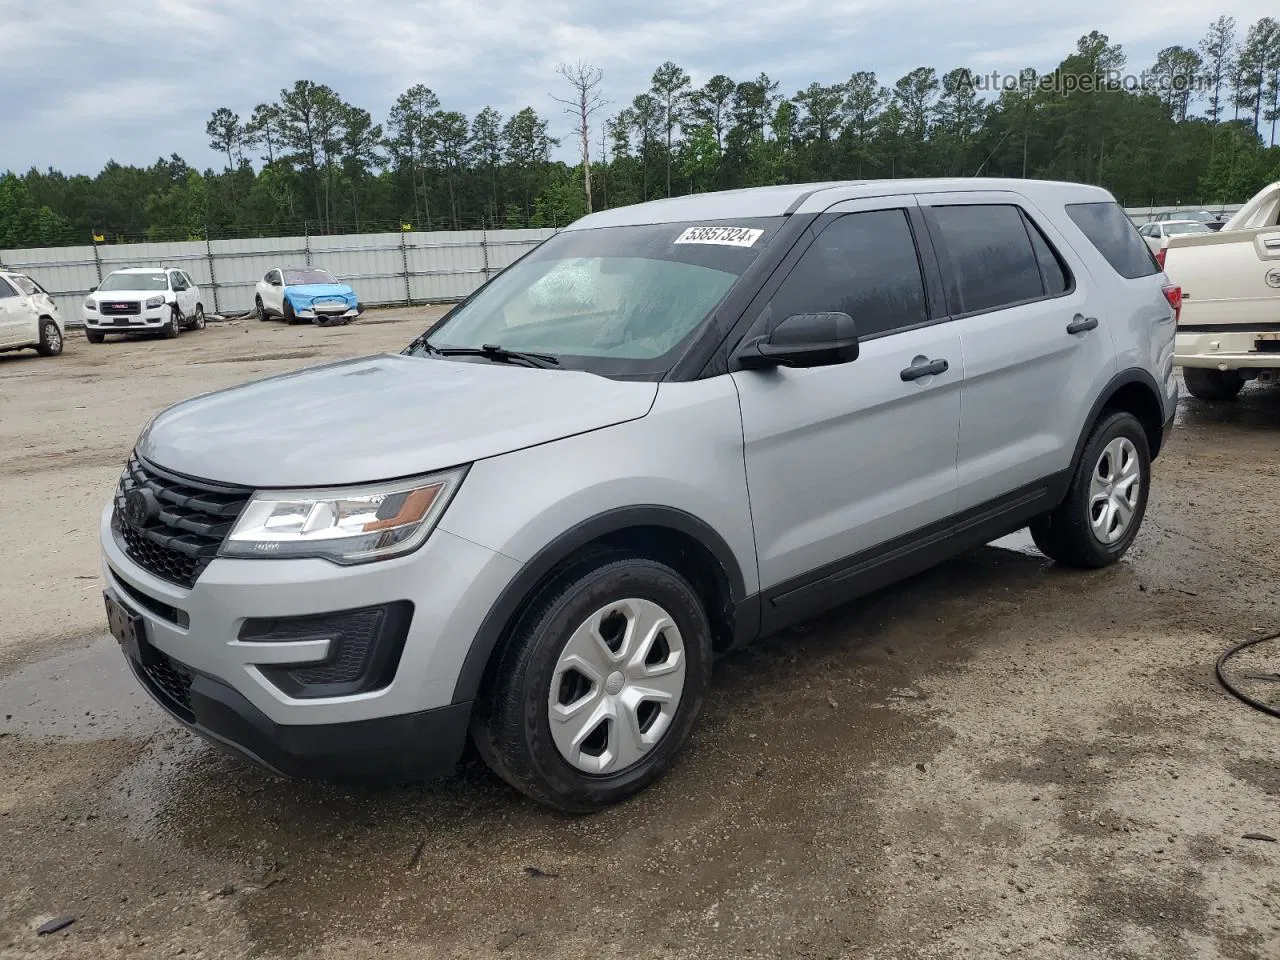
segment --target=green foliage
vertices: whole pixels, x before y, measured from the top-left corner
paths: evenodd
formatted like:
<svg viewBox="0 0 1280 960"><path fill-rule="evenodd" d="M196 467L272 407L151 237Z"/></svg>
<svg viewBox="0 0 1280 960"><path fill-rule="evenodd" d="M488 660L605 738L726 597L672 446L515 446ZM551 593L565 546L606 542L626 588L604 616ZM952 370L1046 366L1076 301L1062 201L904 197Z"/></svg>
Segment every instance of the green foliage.
<svg viewBox="0 0 1280 960"><path fill-rule="evenodd" d="M553 181L544 186L535 199L530 226L539 227L562 227L585 215L587 211L581 180L581 168L577 170L558 171Z"/></svg>
<svg viewBox="0 0 1280 960"><path fill-rule="evenodd" d="M11 174L6 174L0 178L0 248L10 248L26 246L54 246L66 242L67 224L50 207L37 205L23 180Z"/></svg>
<svg viewBox="0 0 1280 960"><path fill-rule="evenodd" d="M1203 40L1163 48L1145 73L1160 82L1145 86L1114 82L1128 62L1124 49L1098 30L1087 33L1049 76L1027 69L997 85L962 68L918 67L887 84L869 70L854 71L840 84L813 82L786 97L767 73L745 80L718 74L695 88L686 69L668 60L653 71L649 88L631 99L610 93L623 108L601 120L592 137L592 207L600 209L693 192L788 182L859 178L985 175L1065 179L1101 184L1128 204L1240 202L1280 175L1280 23L1265 17L1243 30L1225 15L1212 21ZM506 118L488 106L471 117L444 108L434 91L419 83L398 96L383 123L323 84L301 79L272 102L254 105L246 121L231 106L215 109L205 127L217 169L197 171L176 154L139 168L109 162L95 177L51 171L0 174L0 248L86 242L94 232L113 240L278 235L419 229L562 226L586 212L580 168L550 159L557 144L547 120L529 106Z"/></svg>

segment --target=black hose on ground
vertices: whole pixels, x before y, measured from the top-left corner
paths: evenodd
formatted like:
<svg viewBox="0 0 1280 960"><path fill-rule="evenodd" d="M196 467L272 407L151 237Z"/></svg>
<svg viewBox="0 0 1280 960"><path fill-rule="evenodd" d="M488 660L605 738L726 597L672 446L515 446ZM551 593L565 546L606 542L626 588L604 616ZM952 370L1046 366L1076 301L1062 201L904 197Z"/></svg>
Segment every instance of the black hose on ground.
<svg viewBox="0 0 1280 960"><path fill-rule="evenodd" d="M1227 678L1224 669L1227 662L1236 655L1253 646L1263 642L1280 639L1280 633L1277 633L1244 641L1226 650L1219 658L1216 665L1216 674L1220 683L1227 691L1240 700L1255 709L1274 717L1280 718L1280 709L1259 701L1240 690Z"/></svg>

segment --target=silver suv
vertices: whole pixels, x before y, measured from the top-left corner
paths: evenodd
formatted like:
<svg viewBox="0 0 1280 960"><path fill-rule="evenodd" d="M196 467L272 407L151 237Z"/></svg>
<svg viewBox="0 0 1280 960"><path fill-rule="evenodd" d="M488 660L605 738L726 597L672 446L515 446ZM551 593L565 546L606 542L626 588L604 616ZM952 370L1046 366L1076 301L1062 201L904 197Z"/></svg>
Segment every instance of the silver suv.
<svg viewBox="0 0 1280 960"><path fill-rule="evenodd" d="M182 724L274 771L297 777L418 777L452 769L470 736L495 772L540 803L584 812L635 794L658 776L691 735L718 655L1023 527L1061 565L1098 568L1118 561L1137 536L1148 498L1151 462L1163 446L1178 399L1172 364L1177 296L1115 200L1102 189L1064 183L985 180L895 181L774 187L672 199L588 215L502 272L399 354L341 361L195 398L163 412L146 427L100 523L109 620L139 681Z"/></svg>

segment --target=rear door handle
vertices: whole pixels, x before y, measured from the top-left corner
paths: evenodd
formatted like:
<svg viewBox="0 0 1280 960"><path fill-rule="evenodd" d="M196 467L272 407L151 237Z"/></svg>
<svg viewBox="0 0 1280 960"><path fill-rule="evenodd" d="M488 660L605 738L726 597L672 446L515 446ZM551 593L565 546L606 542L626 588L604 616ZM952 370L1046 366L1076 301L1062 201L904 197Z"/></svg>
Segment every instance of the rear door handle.
<svg viewBox="0 0 1280 960"><path fill-rule="evenodd" d="M1086 318L1081 315L1077 314L1066 328L1067 333L1071 335L1090 331L1098 327L1099 323L1098 319L1092 317Z"/></svg>
<svg viewBox="0 0 1280 960"><path fill-rule="evenodd" d="M949 365L947 360L941 359L929 361L925 358L917 358L923 362L916 362L901 371L900 376L904 382L910 382L927 377L941 374L948 371Z"/></svg>

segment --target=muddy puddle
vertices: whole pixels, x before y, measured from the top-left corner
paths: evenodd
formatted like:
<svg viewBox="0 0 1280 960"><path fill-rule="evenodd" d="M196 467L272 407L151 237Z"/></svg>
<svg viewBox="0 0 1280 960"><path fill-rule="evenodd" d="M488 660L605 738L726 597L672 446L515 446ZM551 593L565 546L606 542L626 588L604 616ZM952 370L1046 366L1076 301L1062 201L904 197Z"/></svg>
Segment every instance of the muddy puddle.
<svg viewBox="0 0 1280 960"><path fill-rule="evenodd" d="M165 716L143 691L132 676L115 641L107 635L45 660L35 662L0 678L0 734L35 740L53 739L78 743L120 738L144 739L166 724Z"/></svg>

